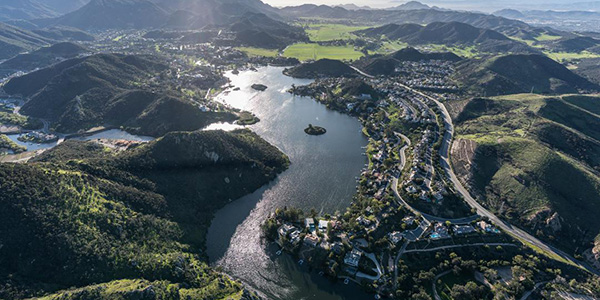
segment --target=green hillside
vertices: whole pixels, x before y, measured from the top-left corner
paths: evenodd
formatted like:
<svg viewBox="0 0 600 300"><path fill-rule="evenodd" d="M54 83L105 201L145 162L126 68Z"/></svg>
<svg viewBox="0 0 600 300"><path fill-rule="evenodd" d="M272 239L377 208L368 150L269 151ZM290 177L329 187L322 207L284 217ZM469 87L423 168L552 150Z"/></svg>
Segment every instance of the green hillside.
<svg viewBox="0 0 600 300"><path fill-rule="evenodd" d="M490 208L516 223L528 228L539 236L572 251L579 247L582 252L600 231L600 220L596 217L600 212L600 147L598 125L600 117L592 112L600 110L600 98L588 96L567 96L547 97L532 95L512 95L496 98L470 100L456 119L456 141L453 150L453 164L460 177L467 181L475 195Z"/></svg>
<svg viewBox="0 0 600 300"><path fill-rule="evenodd" d="M120 153L116 153L90 142L69 142L61 145L28 164L0 164L0 225L3 229L0 233L0 299L10 299L38 296L73 287L84 288L57 294L47 299L147 299L138 297L149 289L158 295L177 295L184 299L189 295L196 299L222 299L230 296L236 299L242 295L241 285L210 269L201 254L204 247L204 236L214 211L230 201L255 190L272 179L287 166L288 160L282 153L250 131L173 133L148 144ZM106 282L89 288L85 286ZM90 156L82 160L82 153Z"/></svg>
<svg viewBox="0 0 600 300"><path fill-rule="evenodd" d="M524 54L520 55L514 54L494 57L489 59L478 59L465 61L458 65L454 78L460 86L470 92L479 96L492 96L533 92L545 94L575 93L581 90L588 91L598 91L599 86L575 74L564 66L543 55L532 54L528 55Z"/></svg>

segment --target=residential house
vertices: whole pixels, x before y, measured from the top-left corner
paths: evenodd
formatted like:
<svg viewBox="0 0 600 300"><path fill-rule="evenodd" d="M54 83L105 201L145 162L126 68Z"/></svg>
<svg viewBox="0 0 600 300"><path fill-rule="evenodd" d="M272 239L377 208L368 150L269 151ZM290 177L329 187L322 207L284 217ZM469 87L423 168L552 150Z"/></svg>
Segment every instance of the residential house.
<svg viewBox="0 0 600 300"><path fill-rule="evenodd" d="M351 252L347 253L344 259L344 263L349 266L354 267L358 267L360 259L362 255L362 251L361 251L357 249L353 249Z"/></svg>

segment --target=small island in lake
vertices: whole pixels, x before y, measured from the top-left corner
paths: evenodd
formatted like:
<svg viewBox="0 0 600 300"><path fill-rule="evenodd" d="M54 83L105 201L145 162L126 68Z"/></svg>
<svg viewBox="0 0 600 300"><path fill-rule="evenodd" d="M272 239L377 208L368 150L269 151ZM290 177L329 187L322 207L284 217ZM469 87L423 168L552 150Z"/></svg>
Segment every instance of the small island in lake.
<svg viewBox="0 0 600 300"><path fill-rule="evenodd" d="M307 128L303 131L306 131L304 132L310 135L322 135L326 133L327 132L325 128L317 126L313 126L312 124L309 124Z"/></svg>
<svg viewBox="0 0 600 300"><path fill-rule="evenodd" d="M251 87L256 90L261 91L265 91L268 87L264 85L260 84L253 84Z"/></svg>

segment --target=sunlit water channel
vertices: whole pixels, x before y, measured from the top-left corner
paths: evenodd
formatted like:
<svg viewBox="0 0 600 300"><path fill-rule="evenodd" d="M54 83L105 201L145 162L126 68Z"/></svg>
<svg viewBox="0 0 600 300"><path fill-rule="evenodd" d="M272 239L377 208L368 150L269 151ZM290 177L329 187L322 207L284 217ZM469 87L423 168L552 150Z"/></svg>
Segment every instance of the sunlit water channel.
<svg viewBox="0 0 600 300"><path fill-rule="evenodd" d="M217 212L209 231L207 240L208 254L213 265L222 267L225 272L242 281L268 299L372 299L373 295L368 295L355 285L345 285L340 281L332 284L327 278L319 276L317 271L310 272L287 255L276 256L277 246L265 243L260 237L260 225L268 215L276 209L284 206L297 207L307 210L314 208L321 212L344 211L349 205L356 186L356 178L366 162L362 147L367 146L367 139L362 135L360 122L355 118L329 110L324 106L309 98L294 96L286 92L293 85L305 85L312 81L295 79L282 75L282 68L266 67L255 72L249 71L242 72L238 75L228 74L233 86L240 87L238 91L227 91L219 96L219 100L234 107L252 112L260 118L261 122L248 127L288 155L292 163L289 169L280 175L274 182L253 193L233 202ZM324 136L308 136L303 131L309 123L327 128ZM267 91L261 92L252 89L251 85L256 83L268 86ZM222 123L218 128L232 129Z"/></svg>

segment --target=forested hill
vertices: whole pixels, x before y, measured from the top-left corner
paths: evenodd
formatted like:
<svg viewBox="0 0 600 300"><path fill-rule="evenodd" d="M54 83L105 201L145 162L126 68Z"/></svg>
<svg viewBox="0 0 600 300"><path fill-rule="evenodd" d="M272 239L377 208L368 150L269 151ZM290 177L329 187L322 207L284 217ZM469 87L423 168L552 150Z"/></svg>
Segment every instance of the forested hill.
<svg viewBox="0 0 600 300"><path fill-rule="evenodd" d="M175 299L220 299L247 296L240 285L210 269L199 254L204 247L204 236L215 209L262 186L287 167L288 160L281 152L250 131L243 130L228 133L219 131L170 134L153 142L120 153L90 142L67 141L28 164L0 164L0 244L0 299L24 298L54 293L54 299L134 299L147 292L152 300L161 295ZM68 292L57 292L71 287L79 288Z"/></svg>
<svg viewBox="0 0 600 300"><path fill-rule="evenodd" d="M327 59L321 59L316 61L302 64L298 66L285 70L285 73L289 76L297 78L308 78L331 77L350 77L357 76L358 72L353 69L348 65L342 61Z"/></svg>
<svg viewBox="0 0 600 300"><path fill-rule="evenodd" d="M197 130L217 121L234 121L237 117L228 111L202 111L197 103L191 100L175 88L168 85L168 76L176 76L175 71L170 69L159 57L142 55L99 54L83 58L74 58L10 80L3 88L7 93L13 95L21 95L29 99L22 109L22 113L51 121L52 127L61 132L75 132L99 126L124 126L130 131L146 135L159 136L172 131ZM154 79L160 77L167 78L159 82Z"/></svg>

